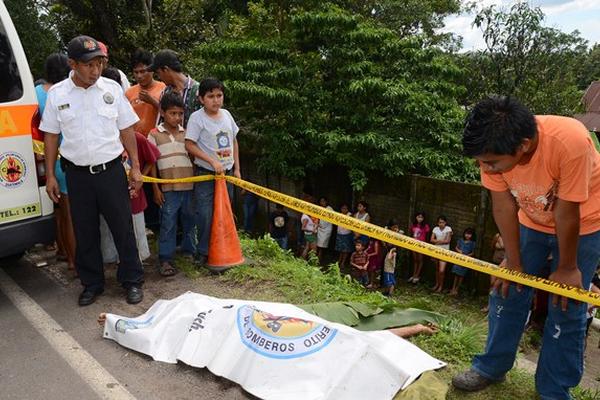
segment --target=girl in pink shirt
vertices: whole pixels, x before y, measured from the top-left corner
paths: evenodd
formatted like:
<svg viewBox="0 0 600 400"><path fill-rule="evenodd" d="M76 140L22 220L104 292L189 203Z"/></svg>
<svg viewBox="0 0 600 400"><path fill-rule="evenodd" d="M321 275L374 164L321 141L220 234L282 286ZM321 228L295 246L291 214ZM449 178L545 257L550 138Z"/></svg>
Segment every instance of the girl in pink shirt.
<svg viewBox="0 0 600 400"><path fill-rule="evenodd" d="M427 242L427 237L430 231L430 227L425 221L426 216L424 212L417 212L414 218L413 223L410 228L409 231L413 238L422 241ZM408 280L409 283L413 283L415 284L419 282L422 268L423 264L423 254L417 252L413 252L413 272L412 276Z"/></svg>

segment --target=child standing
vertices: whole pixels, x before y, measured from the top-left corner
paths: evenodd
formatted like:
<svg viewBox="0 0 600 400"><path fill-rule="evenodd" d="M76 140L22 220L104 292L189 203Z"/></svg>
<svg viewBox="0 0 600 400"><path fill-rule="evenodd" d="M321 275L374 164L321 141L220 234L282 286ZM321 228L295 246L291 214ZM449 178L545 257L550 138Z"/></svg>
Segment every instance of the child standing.
<svg viewBox="0 0 600 400"><path fill-rule="evenodd" d="M392 296L396 282L395 275L396 262L397 254L397 249L394 247L389 250L389 251L385 258L382 277L382 287L384 290L384 294L388 296Z"/></svg>
<svg viewBox="0 0 600 400"><path fill-rule="evenodd" d="M351 230L338 226L337 231L336 239L335 250L339 252L338 266L341 270L345 268L348 262L349 256L353 252L354 246L354 236ZM352 213L349 212L349 208L347 204L343 204L340 208L340 213L348 216L352 216Z"/></svg>
<svg viewBox="0 0 600 400"><path fill-rule="evenodd" d="M170 276L176 272L173 262L176 245L176 238L178 226L178 218L181 213L183 236L181 247L185 256L191 257L195 254L194 237L194 216L192 200L193 183L157 184L153 182L154 201L160 208L159 259L159 271L162 276ZM149 132L148 140L157 146L160 152L160 156L157 162L158 171L161 178L166 179L173 179L184 178L193 176L193 168L185 147L185 130L182 125L184 112L184 104L180 95L174 92L163 94L160 103L160 111L162 122L154 129ZM155 169L152 175L156 175Z"/></svg>
<svg viewBox="0 0 600 400"><path fill-rule="evenodd" d="M453 232L450 226L447 225L447 218L441 214L437 220L437 225L432 232L431 243L445 249L449 250L451 239ZM436 260L436 284L432 289L434 292L441 293L443 289L445 275L446 261Z"/></svg>
<svg viewBox="0 0 600 400"><path fill-rule="evenodd" d="M370 216L368 212L368 204L364 201L359 201L356 208L357 212L354 215L355 218L361 221L366 222L370 222ZM366 247L369 241L369 237L365 235L359 233L355 233L355 239L360 239L363 243L363 247Z"/></svg>
<svg viewBox="0 0 600 400"><path fill-rule="evenodd" d="M410 228L410 232L413 238L417 240L423 241L427 241L427 236L430 231L430 227L425 221L425 212L417 212L414 218L413 223ZM413 252L413 275L409 278L408 282L415 284L419 282L423 264L423 254L417 252Z"/></svg>
<svg viewBox="0 0 600 400"><path fill-rule="evenodd" d="M144 211L147 207L147 200L143 188L140 188L138 191L130 190L131 202L131 206L133 226L140 260L143 261L150 257L150 252L147 240ZM135 132L137 147L138 159L142 175L146 176L149 175L160 155L158 148L147 140L146 136L138 132Z"/></svg>
<svg viewBox="0 0 600 400"><path fill-rule="evenodd" d="M367 273L367 269L369 261L369 258L366 252L362 241L357 239L355 242L355 252L353 252L350 258L350 263L353 270L353 276L364 286L366 286L368 282Z"/></svg>
<svg viewBox="0 0 600 400"><path fill-rule="evenodd" d="M270 214L269 221L269 229L270 235L278 244L283 250L288 250L288 225L289 217L282 204L275 204L275 210Z"/></svg>
<svg viewBox="0 0 600 400"><path fill-rule="evenodd" d="M319 220L310 216L306 214L302 214L301 219L301 228L304 235L305 245L302 252L302 258L307 259L310 251L316 252L317 230Z"/></svg>
<svg viewBox="0 0 600 400"><path fill-rule="evenodd" d="M229 111L222 108L224 100L224 84L215 78L208 78L201 81L198 90L198 97L204 107L193 113L188 122L186 134L186 150L193 156L197 175L232 175L237 178L241 177L237 136L239 129ZM196 261L198 265L204 265L207 259L213 213L213 205L215 181L196 182L194 189L198 243L196 251ZM233 188L232 184L227 184L230 200L233 195Z"/></svg>
<svg viewBox="0 0 600 400"><path fill-rule="evenodd" d="M317 255L321 264L323 263L323 256L325 251L329 246L329 244L333 228L333 226L331 223L321 219L318 224L317 231ZM333 211L333 207L329 206L327 198L321 197L319 200L319 205L325 208L330 211Z"/></svg>
<svg viewBox="0 0 600 400"><path fill-rule="evenodd" d="M462 254L473 258L475 249L474 228L466 228L463 233L463 238L459 239L455 251ZM450 295L454 296L458 295L459 288L463 281L467 273L468 269L464 267L458 265L454 265L451 272L455 275L452 289Z"/></svg>
<svg viewBox="0 0 600 400"><path fill-rule="evenodd" d="M382 265L382 258L383 252L381 241L371 238L368 246L366 252L369 258L368 267L367 266L368 278L369 282L367 288L374 288L375 286L376 272L381 269Z"/></svg>

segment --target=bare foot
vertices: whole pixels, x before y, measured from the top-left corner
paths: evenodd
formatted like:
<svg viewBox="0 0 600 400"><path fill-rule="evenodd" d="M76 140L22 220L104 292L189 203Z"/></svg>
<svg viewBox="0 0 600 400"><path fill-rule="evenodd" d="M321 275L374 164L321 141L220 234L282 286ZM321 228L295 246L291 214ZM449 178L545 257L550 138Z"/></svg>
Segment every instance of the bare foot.
<svg viewBox="0 0 600 400"><path fill-rule="evenodd" d="M103 328L106 321L106 313L101 313L98 318L97 321Z"/></svg>
<svg viewBox="0 0 600 400"><path fill-rule="evenodd" d="M454 290L451 290L449 294L451 296L458 296L458 291Z"/></svg>
<svg viewBox="0 0 600 400"><path fill-rule="evenodd" d="M442 293L443 289L444 288L440 286L441 287L439 287L433 291L436 293Z"/></svg>

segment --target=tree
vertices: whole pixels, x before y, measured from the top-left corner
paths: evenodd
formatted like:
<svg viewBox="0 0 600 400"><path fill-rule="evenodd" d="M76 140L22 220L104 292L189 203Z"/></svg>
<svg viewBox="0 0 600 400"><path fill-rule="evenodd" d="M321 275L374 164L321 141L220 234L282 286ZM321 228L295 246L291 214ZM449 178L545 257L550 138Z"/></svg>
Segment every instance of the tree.
<svg viewBox="0 0 600 400"><path fill-rule="evenodd" d="M226 2L219 0L206 1L202 0L97 0L91 1L69 0L45 0L50 11L49 15L58 32L63 43L80 34L87 34L105 43L109 48L111 63L129 71L129 56L136 48L141 47L151 50L170 48L180 52L185 62L189 54L188 50L216 35L217 28L227 14Z"/></svg>
<svg viewBox="0 0 600 400"><path fill-rule="evenodd" d="M36 78L44 76L44 65L46 57L50 54L59 50L59 44L57 34L52 28L47 16L47 10L35 0L5 0L4 2L18 33L28 59L32 74Z"/></svg>
<svg viewBox="0 0 600 400"><path fill-rule="evenodd" d="M466 78L465 84L468 88L466 102L471 103L479 99L472 95L479 97L491 93L506 95L513 95L519 98L535 112L540 114L547 113L569 115L576 109L582 94L577 85L577 71L587 52L587 42L579 36L579 32L565 33L560 30L543 26L544 13L538 8L532 8L525 2L520 2L513 5L508 11L500 10L493 6L483 8L475 17L474 24L482 30L487 50L465 54L461 62L471 73Z"/></svg>
<svg viewBox="0 0 600 400"><path fill-rule="evenodd" d="M461 156L459 136L464 115L456 100L465 90L454 83L461 70L437 47L426 45L425 38L418 36L402 38L394 31L369 18L354 14L332 4L304 8L299 5L282 14L273 3L249 3L249 16L240 21L235 35L201 45L196 69L224 79L227 89L228 103L252 139L243 143L244 148L252 146L259 157L259 163L262 170L295 178L301 177L331 163L347 167L354 189L360 189L366 184L368 173L379 172L392 176L414 172L447 179L468 180L474 178L474 168Z"/></svg>

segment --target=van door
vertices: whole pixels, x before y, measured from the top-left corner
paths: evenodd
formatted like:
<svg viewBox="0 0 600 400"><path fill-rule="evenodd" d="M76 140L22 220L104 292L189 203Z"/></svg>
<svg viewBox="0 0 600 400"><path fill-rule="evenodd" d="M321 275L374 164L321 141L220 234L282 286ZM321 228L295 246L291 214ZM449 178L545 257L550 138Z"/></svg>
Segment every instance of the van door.
<svg viewBox="0 0 600 400"><path fill-rule="evenodd" d="M53 240L53 232L48 231L49 221L43 221L39 218L53 214L53 207L46 194L44 187L38 187L38 177L32 143L32 123L38 107L32 78L24 51L3 1L0 1L0 257L21 252L36 242L34 240Z"/></svg>

